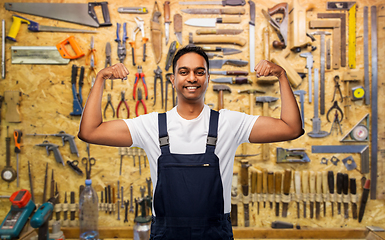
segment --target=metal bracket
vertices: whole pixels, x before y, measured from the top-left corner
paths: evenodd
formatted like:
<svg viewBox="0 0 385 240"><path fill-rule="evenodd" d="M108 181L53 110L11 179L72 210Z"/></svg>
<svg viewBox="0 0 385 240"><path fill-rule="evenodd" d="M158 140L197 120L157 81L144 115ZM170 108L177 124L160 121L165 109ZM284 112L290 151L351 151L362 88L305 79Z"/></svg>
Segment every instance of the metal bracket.
<svg viewBox="0 0 385 240"><path fill-rule="evenodd" d="M340 161L337 157L333 156L330 160L333 164L333 165L337 166L338 162ZM337 160L334 160L335 159Z"/></svg>
<svg viewBox="0 0 385 240"><path fill-rule="evenodd" d="M327 165L329 160L326 158L324 157L322 158L320 163L323 164Z"/></svg>
<svg viewBox="0 0 385 240"><path fill-rule="evenodd" d="M357 165L352 156L351 155L347 157L342 160L342 162L343 162L345 166L348 171L353 170L357 168Z"/></svg>

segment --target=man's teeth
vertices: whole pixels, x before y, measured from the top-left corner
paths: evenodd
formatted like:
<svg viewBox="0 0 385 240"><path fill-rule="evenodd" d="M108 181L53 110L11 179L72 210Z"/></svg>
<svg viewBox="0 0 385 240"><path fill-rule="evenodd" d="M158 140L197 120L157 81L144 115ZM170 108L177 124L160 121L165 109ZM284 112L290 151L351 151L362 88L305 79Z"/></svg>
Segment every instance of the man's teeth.
<svg viewBox="0 0 385 240"><path fill-rule="evenodd" d="M197 89L197 87L187 87L188 90L193 90Z"/></svg>

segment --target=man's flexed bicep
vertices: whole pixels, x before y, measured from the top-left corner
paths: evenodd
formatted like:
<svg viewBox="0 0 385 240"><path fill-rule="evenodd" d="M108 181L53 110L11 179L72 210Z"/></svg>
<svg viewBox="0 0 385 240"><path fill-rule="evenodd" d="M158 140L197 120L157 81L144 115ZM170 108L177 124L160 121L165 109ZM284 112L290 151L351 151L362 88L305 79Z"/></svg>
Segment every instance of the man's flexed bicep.
<svg viewBox="0 0 385 240"><path fill-rule="evenodd" d="M111 146L132 146L132 141L130 133L124 121L122 120L118 120L103 122L101 107L104 85L104 81L107 79L124 79L129 73L127 69L123 64L119 63L101 70L97 75L93 86L89 95L82 114L78 136L82 140L90 143Z"/></svg>

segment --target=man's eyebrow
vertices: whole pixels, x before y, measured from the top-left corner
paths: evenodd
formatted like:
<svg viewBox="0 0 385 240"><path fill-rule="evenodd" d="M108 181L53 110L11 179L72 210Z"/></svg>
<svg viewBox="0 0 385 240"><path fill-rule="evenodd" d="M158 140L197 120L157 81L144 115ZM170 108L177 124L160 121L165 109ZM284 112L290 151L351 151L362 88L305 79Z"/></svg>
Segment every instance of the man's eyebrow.
<svg viewBox="0 0 385 240"><path fill-rule="evenodd" d="M177 69L179 70L177 71L182 70L190 70L190 68L186 67L181 67ZM204 67L198 67L193 70L203 70L201 69L206 70L206 68Z"/></svg>

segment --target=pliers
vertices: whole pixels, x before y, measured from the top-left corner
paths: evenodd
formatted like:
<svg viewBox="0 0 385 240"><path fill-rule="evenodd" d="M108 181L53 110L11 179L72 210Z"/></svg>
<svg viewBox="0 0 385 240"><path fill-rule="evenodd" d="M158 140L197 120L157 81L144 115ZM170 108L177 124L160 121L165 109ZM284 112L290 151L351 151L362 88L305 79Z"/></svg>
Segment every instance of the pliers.
<svg viewBox="0 0 385 240"><path fill-rule="evenodd" d="M91 39L90 48L86 57L86 65L90 65L90 68L87 74L88 79L89 79L88 83L93 83L94 81L92 77L91 77L92 75L95 79L97 73L96 72L95 64L97 63L97 59L96 54L95 55L96 50L94 47L94 40L92 36ZM92 85L93 87L93 84Z"/></svg>
<svg viewBox="0 0 385 240"><path fill-rule="evenodd" d="M126 47L125 42L126 44L126 39L128 39L126 29L126 23L123 23L123 35L122 40L120 39L119 34L121 24L117 23L117 29L116 33L117 37L115 40L118 44L117 52L120 63L124 63L123 62L126 57Z"/></svg>
<svg viewBox="0 0 385 240"><path fill-rule="evenodd" d="M156 70L154 70L155 75L154 78L154 107L155 105L156 101L156 97L157 93L156 90L156 84L157 86L156 82L159 77L160 81L161 91L162 105L162 109L163 107L164 102L163 89L163 84L162 71L160 67L158 65Z"/></svg>
<svg viewBox="0 0 385 240"><path fill-rule="evenodd" d="M140 88L136 91L138 91L138 99L136 103L135 110L136 115L137 117L139 116L138 111L138 107L140 103L143 105L144 109L144 114L147 114L147 111L146 106L142 98L142 90Z"/></svg>
<svg viewBox="0 0 385 240"><path fill-rule="evenodd" d="M342 110L338 105L338 102L336 101L334 101L333 106L328 110L327 114L327 118L328 122L330 122L329 117L329 113L334 109L336 109L336 116L338 119L338 115L337 117L338 114L337 111L340 112L341 116L340 120L339 121L340 123L343 119L343 115L344 117Z"/></svg>
<svg viewBox="0 0 385 240"><path fill-rule="evenodd" d="M117 118L119 118L119 110L122 103L124 103L125 106L127 111L127 120L129 117L129 107L126 101L125 100L125 91L121 91L121 99L118 105L117 110Z"/></svg>
<svg viewBox="0 0 385 240"><path fill-rule="evenodd" d="M108 98L106 105L104 109L104 117L106 120L106 111L109 105L110 106L111 106L113 113L113 117L115 117L115 110L112 104L111 99L111 95L110 92L107 96L107 100Z"/></svg>
<svg viewBox="0 0 385 240"><path fill-rule="evenodd" d="M143 19L139 17L135 17L135 21L137 25L133 30L132 33L132 40L133 41L129 42L132 48L132 58L133 66L135 66L135 43L136 35L140 30L142 33L143 51L143 62L145 62L146 54L146 43L148 40L149 39L145 37L144 26L144 21Z"/></svg>
<svg viewBox="0 0 385 240"><path fill-rule="evenodd" d="M143 72L142 73L142 68L143 67L139 66L137 67L138 71L135 75L136 76L135 79L133 91L133 98L135 101L136 95L136 93L137 85L139 81L139 79L142 79L143 85L145 90L145 94L146 100L148 99L147 86L146 87L145 76Z"/></svg>
<svg viewBox="0 0 385 240"><path fill-rule="evenodd" d="M112 65L111 62L111 46L109 42L106 43L105 52L106 57L105 62L105 68L107 68L107 67ZM113 81L111 78L111 91L113 88ZM105 84L104 87L105 89Z"/></svg>
<svg viewBox="0 0 385 240"><path fill-rule="evenodd" d="M339 77L337 74L334 78L335 85L333 97L332 102L335 100L335 96L337 91L339 92L340 97L340 101L343 102L343 97L340 87L339 81Z"/></svg>

